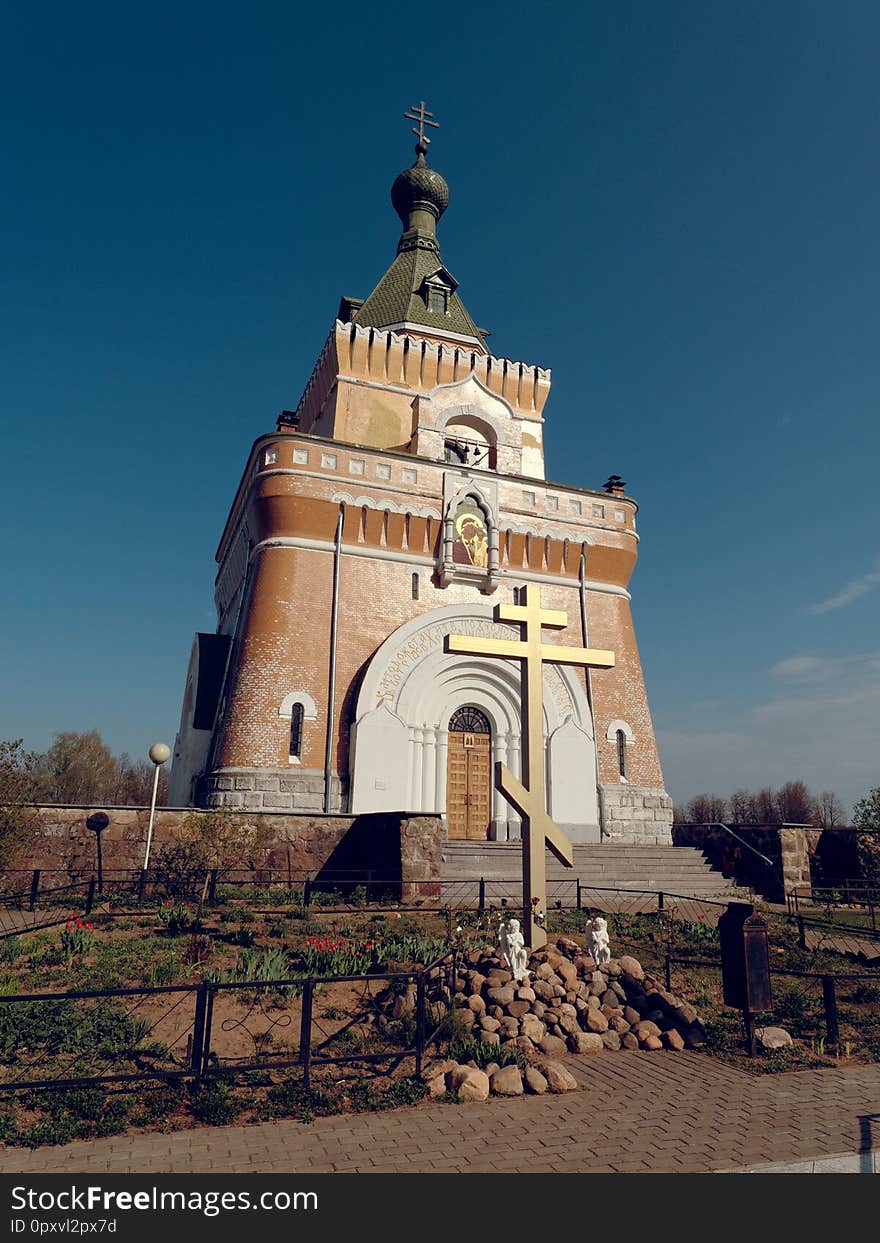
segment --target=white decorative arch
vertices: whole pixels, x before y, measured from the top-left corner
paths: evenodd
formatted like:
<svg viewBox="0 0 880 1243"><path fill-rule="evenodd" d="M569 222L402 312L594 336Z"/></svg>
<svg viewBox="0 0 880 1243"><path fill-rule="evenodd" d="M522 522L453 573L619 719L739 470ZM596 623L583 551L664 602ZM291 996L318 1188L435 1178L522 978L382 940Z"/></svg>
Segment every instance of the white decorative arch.
<svg viewBox="0 0 880 1243"><path fill-rule="evenodd" d="M615 719L610 722L607 728L605 735L607 740L616 743L616 736L618 731L622 731L624 735L626 746L634 746L636 741L634 733L630 725L625 721L621 719Z"/></svg>
<svg viewBox="0 0 880 1243"><path fill-rule="evenodd" d="M298 703L302 705L304 710L304 720L313 721L317 719L317 707L314 699L309 693L303 690L296 690L287 694L280 704L278 714L280 718L290 720L294 705Z"/></svg>
<svg viewBox="0 0 880 1243"><path fill-rule="evenodd" d="M505 763L517 777L521 774L521 678L519 662L444 652L444 637L451 633L518 638L518 629L493 622L490 604L446 605L405 623L382 643L368 666L358 696L352 733L351 812L402 811L445 813L448 722L456 709L468 703L484 712L492 725L492 760ZM565 666L545 666L543 719L550 812L575 841L598 841L598 800L595 779L595 747L583 676ZM501 839L519 836L520 819L497 791L493 793L492 835Z"/></svg>

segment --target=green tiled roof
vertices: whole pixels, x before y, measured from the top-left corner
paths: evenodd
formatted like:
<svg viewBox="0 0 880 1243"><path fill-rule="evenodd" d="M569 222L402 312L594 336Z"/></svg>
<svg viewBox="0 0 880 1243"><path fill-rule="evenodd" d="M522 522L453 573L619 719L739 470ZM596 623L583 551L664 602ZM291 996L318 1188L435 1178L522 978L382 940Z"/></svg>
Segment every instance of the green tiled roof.
<svg viewBox="0 0 880 1243"><path fill-rule="evenodd" d="M447 312L428 309L425 282L427 278L446 271L441 261L439 250L418 247L399 253L374 290L352 317L352 321L362 326L385 327L406 322L474 338L481 344L485 344L483 336L466 309L456 291L449 294Z"/></svg>
<svg viewBox="0 0 880 1243"><path fill-rule="evenodd" d="M442 176L427 166L423 153L419 153L416 163L398 176L392 189L392 202L404 226L396 258L367 299L358 307L354 299L343 299L343 306L351 313L351 321L361 326L381 328L407 323L472 338L485 349L484 332L477 327L457 293L457 283L443 264L435 234L435 225L448 204L448 188ZM449 290L445 311L429 308L426 281L436 276Z"/></svg>

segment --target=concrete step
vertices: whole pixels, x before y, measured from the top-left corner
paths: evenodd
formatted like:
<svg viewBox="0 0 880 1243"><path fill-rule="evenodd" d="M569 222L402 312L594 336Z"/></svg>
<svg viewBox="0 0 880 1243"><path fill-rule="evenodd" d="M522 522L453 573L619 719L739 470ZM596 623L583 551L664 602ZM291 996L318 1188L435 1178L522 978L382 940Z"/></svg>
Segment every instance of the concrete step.
<svg viewBox="0 0 880 1243"><path fill-rule="evenodd" d="M598 845L575 845L574 850L574 868L567 869L550 854L547 861L547 877L550 887L566 882L574 889L574 882L579 879L583 888L656 892L661 889L671 895L726 899L748 899L751 891L726 879L710 865L704 855L697 848L668 846L640 846L636 844L609 843ZM452 841L444 845L442 879L450 885L485 879L492 898L515 898L521 877L522 849L519 842L482 842Z"/></svg>

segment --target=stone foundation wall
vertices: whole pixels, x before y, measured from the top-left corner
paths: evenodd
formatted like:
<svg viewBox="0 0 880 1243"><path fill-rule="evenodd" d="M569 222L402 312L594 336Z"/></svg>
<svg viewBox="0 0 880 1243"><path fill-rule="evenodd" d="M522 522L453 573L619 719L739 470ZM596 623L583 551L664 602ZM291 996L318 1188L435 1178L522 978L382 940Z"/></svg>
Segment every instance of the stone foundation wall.
<svg viewBox="0 0 880 1243"><path fill-rule="evenodd" d="M286 768L256 768L234 767L217 769L199 781L197 796L199 806L208 808L223 806L238 810L253 810L307 812L323 812L325 777L323 770L291 766ZM330 812L339 813L347 801L347 790L338 773L331 772Z"/></svg>
<svg viewBox="0 0 880 1243"><path fill-rule="evenodd" d="M443 846L446 838L445 822L440 817L402 813L371 813L358 816L290 815L249 811L249 818L268 828L272 838L259 867L252 872L256 884L289 873L295 882L308 876L318 881L326 874L350 873L354 884L370 880L400 887L403 898L438 898ZM44 829L18 864L23 873L38 868L44 873L43 886L91 876L96 870L95 834L85 826L89 815L103 810L111 822L102 834L103 870L109 881L115 872L133 872L142 866L149 819L148 808L38 807ZM169 841L189 814L193 809L162 809L156 811L151 859ZM11 877L7 878L10 888L25 889ZM244 866L237 877L250 872Z"/></svg>
<svg viewBox="0 0 880 1243"><path fill-rule="evenodd" d="M599 787L603 841L619 840L623 842L650 845L668 845L672 843L672 828L673 806L672 800L662 788L638 787L627 784L609 785Z"/></svg>

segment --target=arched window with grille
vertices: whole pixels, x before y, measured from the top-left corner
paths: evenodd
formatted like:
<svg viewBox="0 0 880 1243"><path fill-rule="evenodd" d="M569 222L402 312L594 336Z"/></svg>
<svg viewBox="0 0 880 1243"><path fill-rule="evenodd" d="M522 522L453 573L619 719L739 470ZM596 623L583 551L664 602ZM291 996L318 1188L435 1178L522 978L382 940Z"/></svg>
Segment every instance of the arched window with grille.
<svg viewBox="0 0 880 1243"><path fill-rule="evenodd" d="M294 759L300 759L302 753L303 727L305 711L304 706L301 702L297 702L292 705L291 712L290 725L289 756Z"/></svg>
<svg viewBox="0 0 880 1243"><path fill-rule="evenodd" d="M627 741L625 733L621 728L616 731L616 737L618 764L620 778L628 781L627 756Z"/></svg>

